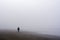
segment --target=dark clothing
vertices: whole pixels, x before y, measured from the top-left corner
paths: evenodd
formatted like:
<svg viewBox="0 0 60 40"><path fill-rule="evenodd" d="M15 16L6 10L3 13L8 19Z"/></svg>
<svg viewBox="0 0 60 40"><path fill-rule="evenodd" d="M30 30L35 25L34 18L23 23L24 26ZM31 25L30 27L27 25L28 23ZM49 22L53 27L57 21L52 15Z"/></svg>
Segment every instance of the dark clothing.
<svg viewBox="0 0 60 40"><path fill-rule="evenodd" d="M18 27L17 29L19 33L20 28Z"/></svg>

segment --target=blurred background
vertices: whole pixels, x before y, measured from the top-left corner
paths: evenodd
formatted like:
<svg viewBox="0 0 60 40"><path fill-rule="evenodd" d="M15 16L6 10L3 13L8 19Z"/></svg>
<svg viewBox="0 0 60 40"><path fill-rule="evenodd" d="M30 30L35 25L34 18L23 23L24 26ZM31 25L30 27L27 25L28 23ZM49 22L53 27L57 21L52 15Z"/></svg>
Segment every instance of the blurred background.
<svg viewBox="0 0 60 40"><path fill-rule="evenodd" d="M60 0L0 0L0 30L17 30L15 29L19 26L21 30L25 31L29 31L39 33L45 34L56 35L60 36Z"/></svg>

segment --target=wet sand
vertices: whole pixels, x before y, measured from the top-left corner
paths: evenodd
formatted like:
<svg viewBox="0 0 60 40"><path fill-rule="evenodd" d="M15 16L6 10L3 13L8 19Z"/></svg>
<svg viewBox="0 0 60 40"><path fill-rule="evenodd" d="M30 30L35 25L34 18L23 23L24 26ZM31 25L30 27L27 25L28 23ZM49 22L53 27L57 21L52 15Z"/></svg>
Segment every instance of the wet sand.
<svg viewBox="0 0 60 40"><path fill-rule="evenodd" d="M37 34L31 32L21 31L20 32L14 31L10 31L8 30L9 31L5 30L2 31L1 29L0 34L0 40L60 40L60 37L56 36L49 35Z"/></svg>

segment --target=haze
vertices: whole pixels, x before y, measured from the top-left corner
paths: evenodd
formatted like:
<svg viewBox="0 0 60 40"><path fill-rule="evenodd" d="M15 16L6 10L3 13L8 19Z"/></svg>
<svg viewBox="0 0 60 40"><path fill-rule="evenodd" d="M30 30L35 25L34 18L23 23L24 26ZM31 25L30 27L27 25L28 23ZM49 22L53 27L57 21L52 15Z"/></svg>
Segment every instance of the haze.
<svg viewBox="0 0 60 40"><path fill-rule="evenodd" d="M4 29L2 30L6 29L9 30L7 29L12 30L16 30L16 29L18 26L22 29L20 30L29 31L40 33L47 34L57 35L60 35L60 0L0 0L0 29Z"/></svg>

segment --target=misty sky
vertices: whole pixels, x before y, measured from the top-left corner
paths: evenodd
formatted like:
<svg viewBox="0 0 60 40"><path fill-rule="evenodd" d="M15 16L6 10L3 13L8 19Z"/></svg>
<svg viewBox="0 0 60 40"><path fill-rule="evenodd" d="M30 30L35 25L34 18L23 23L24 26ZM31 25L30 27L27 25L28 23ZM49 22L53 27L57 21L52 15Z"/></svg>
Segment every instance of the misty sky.
<svg viewBox="0 0 60 40"><path fill-rule="evenodd" d="M45 33L57 35L60 35L60 0L0 0L0 29L12 29L16 30L16 29L18 26L21 27L21 30L29 31L33 31L39 33Z"/></svg>

